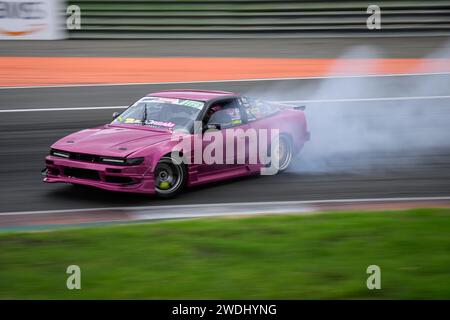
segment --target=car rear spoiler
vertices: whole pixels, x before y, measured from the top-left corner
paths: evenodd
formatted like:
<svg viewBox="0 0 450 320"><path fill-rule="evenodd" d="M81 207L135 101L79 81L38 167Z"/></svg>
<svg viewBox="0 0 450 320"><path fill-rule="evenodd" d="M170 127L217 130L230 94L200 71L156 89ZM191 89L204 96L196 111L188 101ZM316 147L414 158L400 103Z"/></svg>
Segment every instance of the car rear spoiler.
<svg viewBox="0 0 450 320"><path fill-rule="evenodd" d="M289 109L304 111L306 108L306 106L304 105L288 103L283 103L281 104L287 108L291 108Z"/></svg>
<svg viewBox="0 0 450 320"><path fill-rule="evenodd" d="M285 102L278 101L272 101L272 103L277 104L275 105L281 106L285 108L296 110L304 111L306 108L306 106L305 105L297 104L294 102L290 103L289 101Z"/></svg>
<svg viewBox="0 0 450 320"><path fill-rule="evenodd" d="M293 106L294 111L295 110L299 110L303 111L307 108L306 107L305 105L295 105L297 106Z"/></svg>

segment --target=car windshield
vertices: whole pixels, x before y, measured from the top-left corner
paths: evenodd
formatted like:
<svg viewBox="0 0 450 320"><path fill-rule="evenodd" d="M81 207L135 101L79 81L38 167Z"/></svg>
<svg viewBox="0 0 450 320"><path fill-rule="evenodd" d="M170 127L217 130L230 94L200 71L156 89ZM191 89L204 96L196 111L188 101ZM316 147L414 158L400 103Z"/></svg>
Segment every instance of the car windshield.
<svg viewBox="0 0 450 320"><path fill-rule="evenodd" d="M174 130L179 129L189 130L197 116L204 106L204 102L199 101L173 98L153 97L145 97L136 102L116 118L111 124L120 124L143 125L155 128Z"/></svg>

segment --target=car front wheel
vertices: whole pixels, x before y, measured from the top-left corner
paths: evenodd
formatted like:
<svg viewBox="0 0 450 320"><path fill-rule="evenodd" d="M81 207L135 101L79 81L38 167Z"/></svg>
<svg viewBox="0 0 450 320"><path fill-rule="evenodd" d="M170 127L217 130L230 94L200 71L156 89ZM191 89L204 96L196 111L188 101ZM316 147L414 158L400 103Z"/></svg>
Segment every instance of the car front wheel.
<svg viewBox="0 0 450 320"><path fill-rule="evenodd" d="M184 188L187 176L187 171L185 165L182 163L180 163L170 157L162 157L159 161L155 169L155 189L156 193L159 197L166 198L170 198L176 195Z"/></svg>

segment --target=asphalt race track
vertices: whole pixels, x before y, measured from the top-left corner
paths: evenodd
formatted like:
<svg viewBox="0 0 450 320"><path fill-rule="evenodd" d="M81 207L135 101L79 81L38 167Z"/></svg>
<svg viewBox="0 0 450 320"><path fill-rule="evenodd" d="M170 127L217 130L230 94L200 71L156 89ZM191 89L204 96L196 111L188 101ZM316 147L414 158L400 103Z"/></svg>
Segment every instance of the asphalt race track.
<svg viewBox="0 0 450 320"><path fill-rule="evenodd" d="M368 117L390 117L389 107L396 111L400 103L403 111L412 108L417 111L414 117L425 117L425 122L430 120L423 115L434 114L439 123L427 123L427 129L441 125L443 135L450 130L450 74L436 75L419 75L364 78L365 85L375 90L347 91L336 90L323 96L321 88L325 83L332 88L336 85L350 87L362 79L306 79L279 81L266 81L122 86L93 86L16 89L0 89L0 112L1 120L0 133L0 179L1 212L89 208L242 202L293 201L309 200L402 197L427 197L448 196L450 192L450 141L445 144L446 135L441 143L427 145L411 152L391 148L385 153L355 152L325 159L330 165L325 170L315 168L301 159L295 163L290 171L276 176L251 177L199 187L188 191L173 200L161 200L144 195L120 194L99 190L60 184L43 184L40 171L43 167L43 160L52 142L71 132L109 122L114 109L28 111L20 112L14 109L59 108L115 106L127 105L147 93L158 90L174 88L197 88L226 90L266 97L276 100L327 100L307 103L307 117L315 117L314 121L320 124L321 110L331 110L336 107L354 110L353 114ZM428 131L420 132L421 128L402 126L415 134L426 137ZM420 83L422 90L411 90L412 83ZM311 128L312 144L319 133ZM388 111L381 114L372 114L380 108ZM400 100L378 100L384 98L396 97ZM337 102L338 99L354 99L351 101ZM365 165L370 160L370 166Z"/></svg>

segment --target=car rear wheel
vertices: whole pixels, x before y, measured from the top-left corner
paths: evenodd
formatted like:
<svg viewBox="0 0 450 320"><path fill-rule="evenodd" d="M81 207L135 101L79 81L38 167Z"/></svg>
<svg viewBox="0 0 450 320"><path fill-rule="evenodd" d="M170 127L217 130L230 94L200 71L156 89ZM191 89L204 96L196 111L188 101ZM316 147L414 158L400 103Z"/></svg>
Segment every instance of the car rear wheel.
<svg viewBox="0 0 450 320"><path fill-rule="evenodd" d="M291 163L293 156L293 150L291 142L288 137L281 135L278 140L278 144L274 146L277 153L279 162L279 167L278 171L281 172L285 171L289 166Z"/></svg>
<svg viewBox="0 0 450 320"><path fill-rule="evenodd" d="M155 169L155 188L156 194L160 197L165 198L169 198L173 197L179 193L183 188L185 184L187 175L187 171L185 165L182 163L180 163L170 157L162 157L158 163Z"/></svg>

